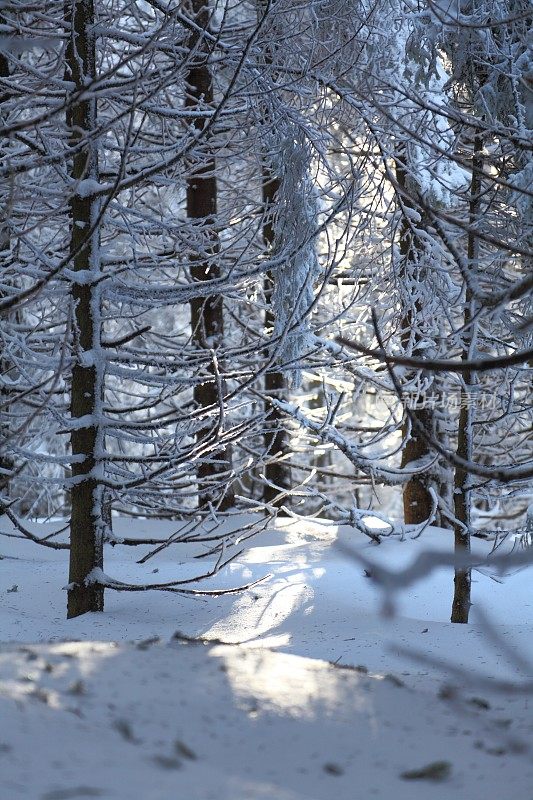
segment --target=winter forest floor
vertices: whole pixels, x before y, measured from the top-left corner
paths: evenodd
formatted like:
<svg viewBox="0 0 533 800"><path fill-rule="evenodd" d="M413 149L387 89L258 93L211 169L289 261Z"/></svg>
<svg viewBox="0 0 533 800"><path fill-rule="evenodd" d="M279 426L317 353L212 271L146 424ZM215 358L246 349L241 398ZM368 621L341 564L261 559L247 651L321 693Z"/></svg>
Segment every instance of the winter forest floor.
<svg viewBox="0 0 533 800"><path fill-rule="evenodd" d="M115 800L390 800L507 800L533 800L533 708L531 664L533 660L533 599L530 570L517 571L500 581L474 571L472 624L449 624L453 577L450 569L440 569L396 596L394 617L381 616L382 597L372 580L338 542L388 568L403 569L422 551L450 549L451 533L429 528L420 539L386 540L379 546L351 531L328 524L280 521L250 542L247 551L201 588L233 587L270 574L270 578L244 593L205 599L160 593L106 592L106 613L65 620L67 552L45 549L21 539L0 538L0 795L3 800L64 800L93 797ZM124 581L171 580L204 571L207 562L189 558L199 552L188 545L169 548L141 566L134 563L148 548L108 548L105 573ZM116 535L163 536L175 530L173 523L115 520ZM191 643L186 636L219 641ZM40 536L57 526L40 525ZM489 552L487 543L476 541L476 547Z"/></svg>

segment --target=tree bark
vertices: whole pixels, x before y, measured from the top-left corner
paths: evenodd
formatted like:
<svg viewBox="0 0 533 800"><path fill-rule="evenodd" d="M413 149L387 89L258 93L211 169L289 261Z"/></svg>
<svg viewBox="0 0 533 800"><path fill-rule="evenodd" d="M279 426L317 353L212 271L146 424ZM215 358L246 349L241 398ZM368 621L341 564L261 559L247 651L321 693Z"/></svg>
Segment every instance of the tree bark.
<svg viewBox="0 0 533 800"><path fill-rule="evenodd" d="M207 136L202 145L203 153L198 162L191 162L186 191L187 214L190 219L196 221L197 246L191 256L191 277L197 282L218 279L221 275L219 260L220 243L217 228L217 194L216 161ZM189 12L197 27L190 35L188 44L191 62L186 78L185 108L196 110L207 110L213 107L214 100L212 76L209 64L209 51L205 44L202 31L208 28L210 16L209 0L190 0ZM214 453L199 463L196 473L198 484L198 503L200 508L210 501L223 511L234 505L234 493L229 482L231 478L231 451L229 447L215 447ZM216 352L224 342L224 320L223 299L219 293L205 297L192 299L190 305L192 340L200 350ZM206 367L207 377L202 383L194 386L193 393L195 403L198 409L217 408L220 400L214 362ZM203 442L214 429L214 424L205 424L197 433L197 442ZM200 132L207 121L200 117L190 116L189 125Z"/></svg>
<svg viewBox="0 0 533 800"><path fill-rule="evenodd" d="M432 475L427 474L414 476L403 487L404 524L419 524L424 522L431 516L433 504L429 488ZM418 243L408 219L403 214L400 226L399 248L402 259L401 280L414 280L412 273L416 268L417 262ZM429 455L431 451L427 442L417 430L412 428L409 419L406 415L401 433L406 443L402 452L401 467L406 469L411 464ZM407 148L403 147L396 162L396 175L399 186L406 193L402 195L402 202L408 207L418 211L415 200L412 196L414 189L409 190L407 163ZM406 308L401 323L401 338L405 346L411 338L411 330L422 310L419 300L415 302L414 309ZM421 407L415 407L410 410L428 433L435 433L435 422L433 410L427 406L427 398L422 398ZM417 354L416 343L412 353Z"/></svg>
<svg viewBox="0 0 533 800"><path fill-rule="evenodd" d="M7 217L10 203L10 190L7 184L2 190L0 214L0 280L4 283L3 268L4 261L9 257L10 241ZM10 474L13 468L13 460L6 452L5 443L9 434L9 425L6 421L0 427L0 493L7 495L9 491ZM9 65L7 57L0 52L0 78L5 79L9 78ZM3 351L0 355L0 369L3 378L8 375L10 368L9 362ZM3 382L0 391L0 403L6 403L10 397L8 391ZM9 97L2 85L0 89L0 110ZM4 17L0 14L0 23L4 23ZM0 413L9 413L9 405L4 411ZM0 299L4 296L0 290Z"/></svg>
<svg viewBox="0 0 533 800"><path fill-rule="evenodd" d="M470 553L471 545L471 498L470 475L464 467L456 466L454 480L454 530L455 550L456 556L463 556ZM476 136L474 140L470 194L468 247L467 252L469 269L474 273L478 273L479 249L479 239L474 229L480 218L483 160L483 141L481 136ZM468 371L463 374L463 382L460 395L460 411L458 424L457 455L465 461L471 461L473 454L473 432L474 410L471 401L473 397L467 390L476 383L475 373ZM451 621L457 623L468 623L471 600L471 569L456 568L454 578L454 594L452 608ZM464 332L461 358L466 361L473 357L475 345L475 325L472 321L475 311L473 298L467 286L466 293L464 315Z"/></svg>
<svg viewBox="0 0 533 800"><path fill-rule="evenodd" d="M81 276L72 281L72 297L74 309L74 364L72 372L71 401L72 430L71 435L72 466L70 564L67 614L69 618L91 611L103 611L104 588L95 582L86 582L92 570L103 568L102 486L99 479L101 466L97 451L103 444L101 421L103 390L103 364L101 347L100 296L98 277L100 273L98 216L100 204L93 192L98 176L98 161L97 146L91 135L96 128L97 114L96 101L90 89L83 95L83 90L96 78L95 23L93 0L66 0L66 21L71 30L66 52L67 77L74 85L74 100L68 105L66 119L71 145L84 143L73 159L71 177L75 183L70 201L72 269Z"/></svg>
<svg viewBox="0 0 533 800"><path fill-rule="evenodd" d="M425 522L432 514L432 499L428 489L426 476L417 475L411 478L404 486L402 495L405 524L419 524ZM402 453L401 468L407 468L411 464L428 455L429 449L425 440L417 431L409 430L409 422L405 421L402 432L403 437L409 436ZM412 412L426 431L431 432L432 418L431 412L423 409L412 409Z"/></svg>
<svg viewBox="0 0 533 800"><path fill-rule="evenodd" d="M265 476L268 482L264 484L263 501L275 505L283 503L286 499L275 501L279 491L271 483L285 491L291 488L291 471L289 466L279 458L289 452L288 434L285 428L283 415L271 405L266 412L264 437L266 462L265 467ZM263 239L265 246L270 249L275 245L275 239L271 209L275 201L276 194L279 188L279 181L264 165L263 174L262 195L264 212ZM265 391L267 396L281 400L285 399L286 383L282 372L272 367L265 373ZM264 280L264 291L266 304L265 325L266 329L273 329L275 321L271 305L271 300L274 284L272 273L266 273Z"/></svg>

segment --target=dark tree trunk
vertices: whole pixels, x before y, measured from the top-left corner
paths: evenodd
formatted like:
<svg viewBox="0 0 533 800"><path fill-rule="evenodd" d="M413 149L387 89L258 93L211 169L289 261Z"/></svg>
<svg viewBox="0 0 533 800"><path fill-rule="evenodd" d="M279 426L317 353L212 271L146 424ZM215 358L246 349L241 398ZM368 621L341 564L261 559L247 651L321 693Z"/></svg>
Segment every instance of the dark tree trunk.
<svg viewBox="0 0 533 800"><path fill-rule="evenodd" d="M220 278L221 272L218 258L219 252L219 236L216 228L217 198L216 160L207 135L202 144L203 154L198 163L193 161L189 164L190 173L187 182L187 214L189 219L197 221L195 228L197 245L191 257L191 277L198 282ZM188 44L192 66L187 72L185 108L195 110L207 110L213 107L213 87L208 50L201 32L208 27L210 16L208 0L190 0L188 6L190 15L199 30L192 31ZM223 510L233 506L234 497L231 485L231 452L229 447L217 447L214 441L214 450L199 463L196 474L198 483L198 501L200 508L210 501ZM207 352L216 351L222 346L224 337L224 318L223 299L219 293L203 298L194 298L190 303L192 339L198 348ZM206 375L205 380L194 387L193 393L196 406L200 409L213 409L213 423L205 425L197 434L197 442L205 442L212 434L216 435L217 413L220 398L214 362L205 368ZM191 117L188 124L200 131L208 121L199 117Z"/></svg>
<svg viewBox="0 0 533 800"><path fill-rule="evenodd" d="M94 183L86 183L82 190L74 193L70 201L72 270L84 273L83 280L71 282L75 317L74 334L74 364L72 372L71 409L73 428L71 433L72 467L70 562L68 601L68 617L74 617L90 611L103 611L104 588L93 582L87 585L86 578L94 569L103 569L102 488L98 480L97 447L103 443L98 417L102 407L103 379L100 344L100 301L98 284L87 279L92 272L96 281L99 271L98 198L90 192ZM66 20L71 32L66 52L67 76L74 84L77 94L96 76L93 0L66 0ZM96 100L90 95L78 96L67 108L67 122L71 144L84 143L73 159L71 176L75 182L88 181L95 182L98 178L97 145L89 137L96 128ZM75 420L87 416L87 423L80 427Z"/></svg>
<svg viewBox="0 0 533 800"><path fill-rule="evenodd" d="M433 506L431 496L428 490L427 475L418 475L409 480L403 487L403 498L404 520L405 524L419 524L425 522L431 515ZM401 467L405 468L428 455L429 448L425 439L415 430L409 430L409 422L405 421L403 429L403 436L409 436L402 453ZM426 431L431 432L433 423L433 414L427 409L412 409L412 412Z"/></svg>
<svg viewBox="0 0 533 800"><path fill-rule="evenodd" d="M404 523L409 524L421 524L431 516L433 504L429 488L432 475L426 474L411 478L403 487ZM400 226L399 248L402 259L402 274L399 279L414 280L412 273L417 268L418 258L418 243L408 219L403 215ZM400 467L407 468L411 464L429 455L431 451L427 442L406 416L402 432L405 442ZM406 148L402 148L400 156L396 161L396 175L399 186L405 193L402 197L403 204L410 208L416 209L416 199L412 196L414 189L409 190L408 172L406 163L407 155ZM422 397L420 407L413 407L411 411L418 421L429 434L435 433L435 423L433 410L424 401L428 399ZM411 337L411 327L417 323L417 318L423 310L416 300L413 309L406 308L402 321L402 342L407 345ZM413 353L416 355L416 342Z"/></svg>
<svg viewBox="0 0 533 800"><path fill-rule="evenodd" d="M8 224L9 208L11 200L9 182L6 180L6 186L2 187L0 213L0 281L4 283L4 263L9 258L10 244L10 238ZM13 468L13 461L6 451L6 441L9 435L9 426L6 422L0 426L0 493L5 495L9 493L10 474ZM0 78L5 79L9 78L9 65L7 57L0 52ZM2 351L0 357L0 368L3 379L10 371L10 362ZM9 401L9 393L3 382L0 391L0 403L4 404ZM0 111L5 102L9 99L9 95L4 86L0 86ZM9 414L9 405L0 413ZM4 18L0 14L0 23L4 23ZM0 290L0 300L4 295Z"/></svg>
<svg viewBox="0 0 533 800"><path fill-rule="evenodd" d="M470 553L471 541L471 500L470 477L467 469L456 465L454 483L454 534L456 555L463 556ZM478 272L479 248L479 238L474 230L480 219L483 160L483 138L476 135L474 142L469 214L468 255L468 267L474 275ZM473 454L473 431L474 409L471 403L472 397L468 390L475 382L475 373L464 372L458 425L457 456L466 461L471 461ZM454 579L454 595L452 607L451 622L467 623L471 604L471 569L456 568ZM462 359L466 361L472 357L472 349L475 345L475 331L472 326L472 320L474 313L474 303L471 293L467 287L465 301Z"/></svg>
<svg viewBox="0 0 533 800"><path fill-rule="evenodd" d="M454 483L454 514L455 518L454 527L455 552L458 557L470 553L470 521L471 502L469 485L469 473L463 468L456 465ZM471 600L471 569L456 568L454 576L454 594L452 606L451 622L460 623L468 623ZM465 391L461 391L461 404L458 427L457 455L466 460L470 460L472 455L472 410L467 406L468 396ZM468 380L470 373L463 373L464 384L468 386ZM465 312L465 324L468 316Z"/></svg>
<svg viewBox="0 0 533 800"><path fill-rule="evenodd" d="M285 428L283 415L271 405L267 410L265 422L265 476L269 483L264 483L263 500L269 504L276 503L275 499L279 492L271 483L283 490L288 490L291 486L291 468L279 458L289 453L288 433ZM273 220L271 211L279 185L279 180L273 176L268 168L264 166L262 194L264 214L263 239L266 248L271 248L275 245L274 238ZM286 383L282 372L271 366L265 377L265 391L267 396L281 400L285 399ZM266 304L265 325L266 329L273 329L275 320L270 306L274 283L272 274L266 273L264 281L264 291ZM284 497L279 503L287 502Z"/></svg>

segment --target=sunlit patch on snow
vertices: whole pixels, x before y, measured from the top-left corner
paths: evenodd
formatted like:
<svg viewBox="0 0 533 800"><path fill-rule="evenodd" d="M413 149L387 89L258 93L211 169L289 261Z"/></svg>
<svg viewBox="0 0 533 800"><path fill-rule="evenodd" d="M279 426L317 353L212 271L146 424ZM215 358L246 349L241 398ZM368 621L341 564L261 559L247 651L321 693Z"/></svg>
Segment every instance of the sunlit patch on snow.
<svg viewBox="0 0 533 800"><path fill-rule="evenodd" d="M322 662L313 662L279 654L274 655L262 650L230 649L218 646L211 651L211 656L224 658L227 676L239 705L245 709L253 708L254 715L260 716L263 711L275 710L303 720L315 718L319 707L321 716L330 713L337 708L339 700L336 683L324 680L324 666ZM362 692L361 697L352 692L352 706L369 713L371 701L367 692Z"/></svg>
<svg viewBox="0 0 533 800"><path fill-rule="evenodd" d="M366 515L361 519L367 526L375 530L389 530L390 526L385 521L374 516Z"/></svg>
<svg viewBox="0 0 533 800"><path fill-rule="evenodd" d="M252 632L252 639L268 634L280 626L284 622L307 601L313 598L313 591L306 583L303 573L294 572L290 578L290 582L284 579L277 580L269 584L270 588L269 597L249 608L249 600L246 596L238 599L235 604L230 615L224 620L215 624L202 634L207 638L220 638L226 641L232 641L238 622L241 618L243 606L248 608L247 614L249 622L248 630Z"/></svg>

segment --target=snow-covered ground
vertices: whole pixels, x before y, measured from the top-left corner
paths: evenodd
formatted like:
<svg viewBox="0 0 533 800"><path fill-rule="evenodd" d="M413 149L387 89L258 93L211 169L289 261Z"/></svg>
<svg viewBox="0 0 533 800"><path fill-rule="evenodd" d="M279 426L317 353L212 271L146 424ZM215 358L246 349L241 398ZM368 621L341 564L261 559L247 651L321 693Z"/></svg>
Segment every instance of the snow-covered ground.
<svg viewBox="0 0 533 800"><path fill-rule="evenodd" d="M533 596L530 570L515 571L501 583L482 573L474 572L472 625L452 625L448 623L453 585L450 568L438 570L397 596L395 617L380 615L381 594L361 564L346 554L346 547L391 569L406 567L421 551L450 549L451 534L430 528L418 540L385 540L378 546L347 529L318 523L280 522L249 542L249 549L201 588L232 587L268 575L272 577L243 594L200 599L162 593L106 593L106 613L65 620L67 552L47 550L20 539L0 538L0 660L0 797L52 800L85 797L157 799L278 800L419 800L449 798L533 800L532 731ZM199 546L181 545L163 551L143 565L134 564L149 548L108 548L105 573L122 580L170 580L200 573L209 563L192 559ZM173 523L120 520L114 522L117 535L162 536L174 531ZM224 643L190 643L184 637L215 639ZM481 607L491 624L475 614ZM42 525L40 535L55 527Z"/></svg>

